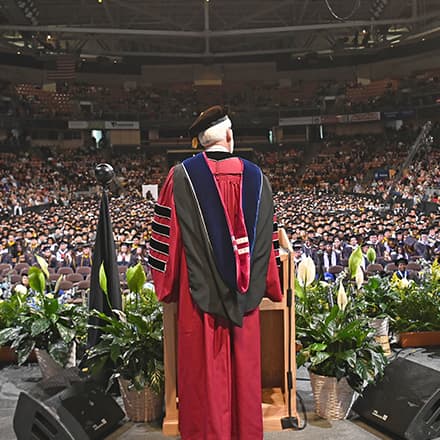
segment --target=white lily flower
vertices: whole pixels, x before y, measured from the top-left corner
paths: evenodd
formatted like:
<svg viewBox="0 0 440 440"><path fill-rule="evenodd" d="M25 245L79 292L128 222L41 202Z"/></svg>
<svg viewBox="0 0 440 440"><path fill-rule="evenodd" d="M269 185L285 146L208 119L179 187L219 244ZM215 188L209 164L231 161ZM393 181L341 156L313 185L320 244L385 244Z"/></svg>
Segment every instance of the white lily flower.
<svg viewBox="0 0 440 440"><path fill-rule="evenodd" d="M408 287L410 283L408 279L405 277L403 277L403 278L399 280L399 287L400 289L404 289Z"/></svg>
<svg viewBox="0 0 440 440"><path fill-rule="evenodd" d="M362 287L364 280L364 274L362 269L361 266L358 266L355 277L355 280L357 288L359 289Z"/></svg>
<svg viewBox="0 0 440 440"><path fill-rule="evenodd" d="M27 293L27 287L21 284L17 284L14 289L15 292L19 294L23 294L23 295Z"/></svg>
<svg viewBox="0 0 440 440"><path fill-rule="evenodd" d="M298 281L301 286L308 286L315 280L316 270L315 265L311 257L307 257L299 263L297 271L297 275Z"/></svg>
<svg viewBox="0 0 440 440"><path fill-rule="evenodd" d="M337 298L337 303L339 308L343 311L344 311L348 303L348 300L345 289L342 282L341 282L339 286Z"/></svg>

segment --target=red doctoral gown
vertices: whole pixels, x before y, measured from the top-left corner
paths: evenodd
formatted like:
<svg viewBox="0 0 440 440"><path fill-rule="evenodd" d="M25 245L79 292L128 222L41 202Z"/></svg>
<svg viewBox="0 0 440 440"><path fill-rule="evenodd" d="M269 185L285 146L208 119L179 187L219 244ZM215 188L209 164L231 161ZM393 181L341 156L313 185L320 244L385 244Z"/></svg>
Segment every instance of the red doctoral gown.
<svg viewBox="0 0 440 440"><path fill-rule="evenodd" d="M170 172L160 194L155 213L152 238L163 246L150 249L150 256L164 263L160 270L151 267L157 296L163 302L178 302L178 368L179 428L182 440L263 440L261 380L260 329L259 308L244 314L242 327L232 325L225 320L202 311L193 300L190 290L187 260L175 207L173 185L174 167ZM215 180L233 233L243 225L241 203L242 163L237 157L219 161L206 159ZM265 296L274 301L282 301L282 296L274 247L272 247L267 270Z"/></svg>

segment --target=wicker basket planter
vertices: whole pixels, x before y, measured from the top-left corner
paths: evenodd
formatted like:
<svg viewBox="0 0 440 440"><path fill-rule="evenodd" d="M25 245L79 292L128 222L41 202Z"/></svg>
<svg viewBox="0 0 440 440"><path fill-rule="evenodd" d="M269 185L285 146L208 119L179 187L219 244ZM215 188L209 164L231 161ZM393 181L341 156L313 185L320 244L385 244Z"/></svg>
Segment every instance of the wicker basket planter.
<svg viewBox="0 0 440 440"><path fill-rule="evenodd" d="M128 387L129 381L119 378L120 389L124 404L126 414L129 419L134 422L146 422L156 420L162 416L163 396L157 394L147 387L142 391L138 392L135 390L129 390Z"/></svg>
<svg viewBox="0 0 440 440"><path fill-rule="evenodd" d="M419 347L436 346L440 346L440 331L421 331L419 332L402 332L398 334L398 338L400 346L404 348L409 347Z"/></svg>
<svg viewBox="0 0 440 440"><path fill-rule="evenodd" d="M384 352L387 356L391 355L391 349L389 339L389 318L388 317L384 318L375 318L370 321L370 326L376 330L375 340L382 346Z"/></svg>
<svg viewBox="0 0 440 440"><path fill-rule="evenodd" d="M388 336L389 332L389 318L387 317L385 318L376 318L371 320L370 322L370 326L376 330L376 336Z"/></svg>
<svg viewBox="0 0 440 440"><path fill-rule="evenodd" d="M332 420L340 420L346 418L357 396L357 394L349 385L345 377L338 381L335 377L322 376L313 373L309 371L314 399L315 405L315 411L317 415L325 419Z"/></svg>

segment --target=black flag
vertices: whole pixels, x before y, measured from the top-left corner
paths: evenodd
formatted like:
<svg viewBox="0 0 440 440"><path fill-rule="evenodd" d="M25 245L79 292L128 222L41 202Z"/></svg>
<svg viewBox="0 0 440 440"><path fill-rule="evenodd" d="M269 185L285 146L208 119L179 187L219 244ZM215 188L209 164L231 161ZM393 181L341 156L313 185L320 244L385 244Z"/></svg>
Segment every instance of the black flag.
<svg viewBox="0 0 440 440"><path fill-rule="evenodd" d="M112 314L111 309L121 309L122 305L118 267L117 265L114 239L109 211L107 194L104 188L100 207L99 222L97 227L95 244L93 254L89 302L89 310L95 309L104 313L110 317ZM108 301L100 286L99 277L101 264L103 264L107 280ZM89 328L88 339L88 347L94 346L98 342L100 335L99 329ZM89 323L93 325L98 325L100 321L95 318L91 318Z"/></svg>

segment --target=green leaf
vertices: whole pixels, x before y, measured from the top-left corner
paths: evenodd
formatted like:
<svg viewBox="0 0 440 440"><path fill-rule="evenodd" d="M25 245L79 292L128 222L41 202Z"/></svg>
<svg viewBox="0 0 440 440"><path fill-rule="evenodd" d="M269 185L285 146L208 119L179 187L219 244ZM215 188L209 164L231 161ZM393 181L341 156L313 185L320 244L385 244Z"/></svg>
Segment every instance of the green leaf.
<svg viewBox="0 0 440 440"><path fill-rule="evenodd" d="M75 338L76 334L76 329L74 328L70 328L63 325L58 322L56 325L62 339L65 343L69 343Z"/></svg>
<svg viewBox="0 0 440 440"><path fill-rule="evenodd" d="M35 347L35 341L31 339L28 339L23 342L16 350L17 354L18 365L21 366L29 357L32 351Z"/></svg>
<svg viewBox="0 0 440 440"><path fill-rule="evenodd" d="M371 357L372 365L374 369L374 375L382 374L381 373L385 365L386 365L388 361L383 352L378 352L373 350L369 350Z"/></svg>
<svg viewBox="0 0 440 440"><path fill-rule="evenodd" d="M10 327L4 329L0 331L0 346L5 345L14 340L17 338L21 331L21 327Z"/></svg>
<svg viewBox="0 0 440 440"><path fill-rule="evenodd" d="M370 364L367 360L360 358L358 358L356 365L355 372L361 379L367 381L371 381L373 375L371 373L373 372L370 370L371 366Z"/></svg>
<svg viewBox="0 0 440 440"><path fill-rule="evenodd" d="M60 366L64 367L67 361L69 354L70 354L71 344L68 344L63 341L60 340L50 345L48 349L48 352L51 356Z"/></svg>
<svg viewBox="0 0 440 440"><path fill-rule="evenodd" d="M49 279L50 278L48 268L48 264L45 259L40 256L36 254L35 253L35 257L38 263L46 278L47 279Z"/></svg>
<svg viewBox="0 0 440 440"><path fill-rule="evenodd" d="M118 358L121 354L120 346L115 344L111 346L110 353L110 357L112 361L113 362L115 363Z"/></svg>
<svg viewBox="0 0 440 440"><path fill-rule="evenodd" d="M102 262L100 266L99 273L99 284L103 292L107 295L108 295L107 280L106 271L105 273L104 263Z"/></svg>
<svg viewBox="0 0 440 440"><path fill-rule="evenodd" d="M295 278L294 283L295 293L298 298L302 300L303 298L304 300L305 293L303 288L300 284L297 278Z"/></svg>
<svg viewBox="0 0 440 440"><path fill-rule="evenodd" d="M308 351L301 350L297 355L296 357L297 367L303 366L308 360L309 359L309 355Z"/></svg>
<svg viewBox="0 0 440 440"><path fill-rule="evenodd" d="M31 336L35 337L36 336L40 335L48 330L51 324L50 320L45 318L41 318L33 322L31 326Z"/></svg>
<svg viewBox="0 0 440 440"><path fill-rule="evenodd" d="M360 327L360 322L357 320L355 320L351 322L346 324L346 326L341 329L337 335L339 340L345 340L349 339L356 340L359 336L364 334L364 332Z"/></svg>
<svg viewBox="0 0 440 440"><path fill-rule="evenodd" d="M127 284L130 291L138 294L141 292L142 288L146 281L146 277L145 272L141 264L137 263L136 265L127 269L126 276Z"/></svg>
<svg viewBox="0 0 440 440"><path fill-rule="evenodd" d="M354 278L356 274L357 270L361 263L363 258L361 246L357 246L357 247L352 253L349 258L348 264L350 276L352 278Z"/></svg>
<svg viewBox="0 0 440 440"><path fill-rule="evenodd" d="M98 378L100 374L104 369L107 364L107 358L108 357L104 356L96 359L92 362L88 362L92 359L88 358L87 359L87 366L92 376L97 376Z"/></svg>
<svg viewBox="0 0 440 440"><path fill-rule="evenodd" d="M339 313L339 308L336 304L335 306L333 306L330 312L326 318L324 323L325 327L329 327L330 323L334 321Z"/></svg>
<svg viewBox="0 0 440 440"><path fill-rule="evenodd" d="M327 349L327 344L323 343L313 343L307 347L309 351L313 351L318 352L323 351Z"/></svg>
<svg viewBox="0 0 440 440"><path fill-rule="evenodd" d="M61 316L69 305L71 304L61 304L59 303L57 298L53 297L45 296L44 301L44 311L46 315L50 315L55 314L58 316Z"/></svg>
<svg viewBox="0 0 440 440"><path fill-rule="evenodd" d="M330 358L330 353L326 352L318 352L314 355L313 355L310 357L311 365L314 366L318 365Z"/></svg>
<svg viewBox="0 0 440 440"><path fill-rule="evenodd" d="M347 351L339 353L338 354L338 358L347 362L350 367L354 369L356 365L356 363L357 355L355 350L347 350Z"/></svg>
<svg viewBox="0 0 440 440"><path fill-rule="evenodd" d="M367 259L370 264L373 264L376 260L376 252L373 247L369 247L369 248L366 255Z"/></svg>
<svg viewBox="0 0 440 440"><path fill-rule="evenodd" d="M42 294L45 292L46 286L46 282L45 277L43 271L39 268L35 267L31 267L28 272L29 284L30 286L33 290Z"/></svg>

